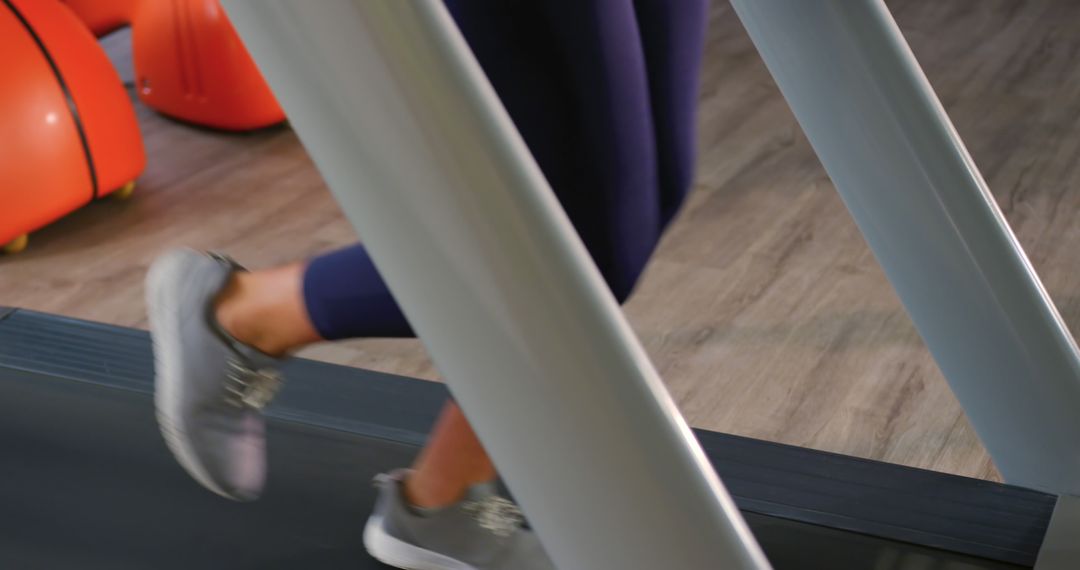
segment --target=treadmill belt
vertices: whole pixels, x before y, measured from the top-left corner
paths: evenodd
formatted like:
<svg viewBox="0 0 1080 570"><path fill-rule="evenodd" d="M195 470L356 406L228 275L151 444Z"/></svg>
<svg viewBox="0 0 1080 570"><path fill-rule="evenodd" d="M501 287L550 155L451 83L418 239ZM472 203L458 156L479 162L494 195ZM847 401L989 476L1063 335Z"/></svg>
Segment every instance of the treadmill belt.
<svg viewBox="0 0 1080 570"><path fill-rule="evenodd" d="M386 568L366 556L360 539L375 493L368 481L377 473L409 464L447 393L439 384L297 359L285 370L290 383L269 411L270 478L265 496L255 503L233 503L203 490L180 469L165 448L154 422L151 392L152 363L147 333L25 311L0 310L0 446L4 451L0 475L0 568L161 569ZM776 569L931 569L938 570L1031 568L1046 529L1056 497L1023 489L698 430L697 434Z"/></svg>

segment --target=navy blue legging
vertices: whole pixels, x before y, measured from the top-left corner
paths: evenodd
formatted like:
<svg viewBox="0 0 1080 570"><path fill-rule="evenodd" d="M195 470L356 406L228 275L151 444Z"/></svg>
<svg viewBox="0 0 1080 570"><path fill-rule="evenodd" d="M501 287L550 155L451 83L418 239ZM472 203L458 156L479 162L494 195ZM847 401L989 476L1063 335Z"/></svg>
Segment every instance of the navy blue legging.
<svg viewBox="0 0 1080 570"><path fill-rule="evenodd" d="M449 0L445 2L494 88L618 301L626 300L665 229L684 200L693 178L696 98L708 0ZM316 258L307 267L303 288L308 312L318 332L326 339L413 336L412 330L363 247L357 244Z"/></svg>

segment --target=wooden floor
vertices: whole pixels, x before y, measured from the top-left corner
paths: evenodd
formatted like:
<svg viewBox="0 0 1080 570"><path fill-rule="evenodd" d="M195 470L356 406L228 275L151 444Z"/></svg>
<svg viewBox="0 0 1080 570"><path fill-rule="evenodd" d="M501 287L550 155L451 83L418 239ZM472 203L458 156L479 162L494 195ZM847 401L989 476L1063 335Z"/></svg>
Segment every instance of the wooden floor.
<svg viewBox="0 0 1080 570"><path fill-rule="evenodd" d="M712 14L701 98L699 176L689 204L666 238L626 312L691 424L706 428L984 478L998 476L728 5L718 0ZM225 250L252 267L298 259L353 241L353 235L295 137L286 128L235 136L190 128L138 108L150 161L134 200L99 202L33 235L28 252L0 260L0 305L19 306L123 325L146 326L141 281L149 261L163 248L179 245ZM1066 321L1076 331L1080 320L1080 124L1080 4L1072 0L899 0L888 3ZM365 340L310 348L306 356L434 379L434 370L416 341ZM125 37L107 41L112 55L126 58Z"/></svg>

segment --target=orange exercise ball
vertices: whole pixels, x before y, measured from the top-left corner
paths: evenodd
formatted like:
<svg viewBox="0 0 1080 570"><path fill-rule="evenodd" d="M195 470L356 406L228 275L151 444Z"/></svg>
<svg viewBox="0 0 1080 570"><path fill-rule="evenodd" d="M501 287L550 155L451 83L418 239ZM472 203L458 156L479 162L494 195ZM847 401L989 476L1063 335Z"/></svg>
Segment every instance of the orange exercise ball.
<svg viewBox="0 0 1080 570"><path fill-rule="evenodd" d="M94 33L100 36L126 24L131 25L136 92L142 102L165 115L203 126L227 130L250 130L283 122L285 116L217 0L64 0L75 10Z"/></svg>
<svg viewBox="0 0 1080 570"><path fill-rule="evenodd" d="M36 0L1 0L0 5L0 45L6 63L0 67L0 246L23 243L22 237L98 197L127 186L145 167L145 155L132 104L109 60L78 17L60 2Z"/></svg>

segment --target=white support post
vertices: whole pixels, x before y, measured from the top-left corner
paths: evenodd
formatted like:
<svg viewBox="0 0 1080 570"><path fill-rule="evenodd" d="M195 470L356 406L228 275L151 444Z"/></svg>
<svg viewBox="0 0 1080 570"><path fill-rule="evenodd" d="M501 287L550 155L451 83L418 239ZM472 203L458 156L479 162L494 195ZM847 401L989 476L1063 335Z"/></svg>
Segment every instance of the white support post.
<svg viewBox="0 0 1080 570"><path fill-rule="evenodd" d="M561 208L442 4L434 0L227 0L225 7L303 142L447 381L558 566L570 570L742 569L768 567L768 563L663 386Z"/></svg>
<svg viewBox="0 0 1080 570"><path fill-rule="evenodd" d="M731 0L734 7L823 164L1001 473L1012 483L1055 493L1080 494L1080 356L1075 342L1046 293L882 0Z"/></svg>

